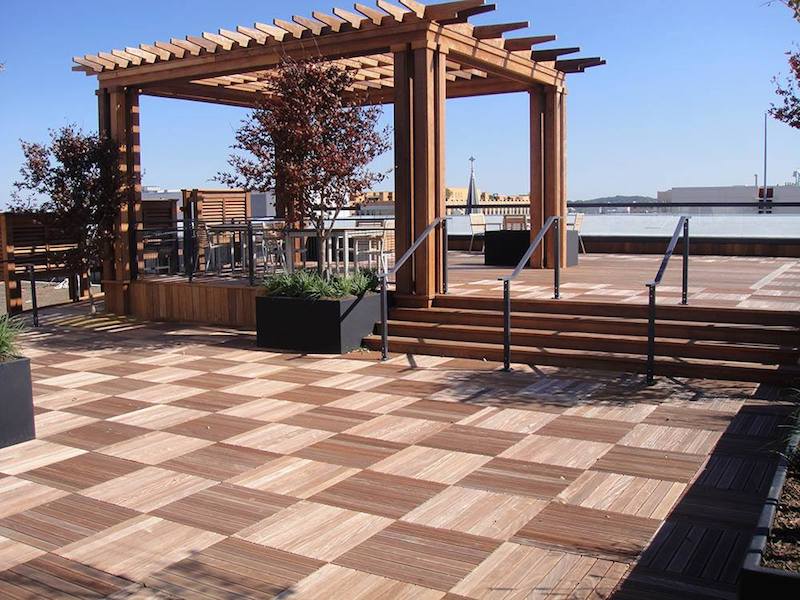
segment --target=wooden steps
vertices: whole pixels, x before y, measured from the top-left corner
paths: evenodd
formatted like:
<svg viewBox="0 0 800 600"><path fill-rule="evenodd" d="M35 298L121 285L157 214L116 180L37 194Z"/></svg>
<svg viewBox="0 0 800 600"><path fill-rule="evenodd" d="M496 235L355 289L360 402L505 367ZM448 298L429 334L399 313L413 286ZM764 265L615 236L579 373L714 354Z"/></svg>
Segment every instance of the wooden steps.
<svg viewBox="0 0 800 600"><path fill-rule="evenodd" d="M800 378L800 320L795 313L697 307L659 307L656 334L656 374L765 382L780 384ZM520 300L512 302L512 362L541 365L602 369L641 373L646 369L647 336L646 306L558 301ZM396 307L389 312L389 351L503 361L502 302L497 298L438 296L430 309ZM365 340L365 345L372 349L380 349L379 328Z"/></svg>

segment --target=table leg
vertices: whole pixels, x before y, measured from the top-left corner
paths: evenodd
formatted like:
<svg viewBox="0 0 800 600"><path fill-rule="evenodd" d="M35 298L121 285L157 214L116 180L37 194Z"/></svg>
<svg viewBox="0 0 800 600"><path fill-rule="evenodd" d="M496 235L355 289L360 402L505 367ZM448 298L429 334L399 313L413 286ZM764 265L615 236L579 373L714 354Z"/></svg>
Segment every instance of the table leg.
<svg viewBox="0 0 800 600"><path fill-rule="evenodd" d="M343 256L344 264L344 272L345 276L349 273L349 235L347 229L343 233L343 250L344 258Z"/></svg>

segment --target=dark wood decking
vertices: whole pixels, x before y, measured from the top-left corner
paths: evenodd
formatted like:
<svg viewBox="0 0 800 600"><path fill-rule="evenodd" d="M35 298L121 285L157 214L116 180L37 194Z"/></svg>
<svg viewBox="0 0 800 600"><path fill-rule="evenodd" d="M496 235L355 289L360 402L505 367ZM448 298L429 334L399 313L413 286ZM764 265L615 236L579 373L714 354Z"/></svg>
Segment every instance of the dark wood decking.
<svg viewBox="0 0 800 600"><path fill-rule="evenodd" d="M218 329L137 323L103 317L90 319L65 311L45 313L46 327L30 334L26 344L33 366L39 439L0 451L0 597L7 598L230 598L272 597L290 590L290 598L496 598L603 598L712 598L734 598L735 576L773 464L769 449L788 406L754 398L755 385L664 379L648 388L635 376L551 368L500 373L495 364L443 358L398 356L383 365L366 352L339 358L278 354L254 349L250 335Z"/></svg>

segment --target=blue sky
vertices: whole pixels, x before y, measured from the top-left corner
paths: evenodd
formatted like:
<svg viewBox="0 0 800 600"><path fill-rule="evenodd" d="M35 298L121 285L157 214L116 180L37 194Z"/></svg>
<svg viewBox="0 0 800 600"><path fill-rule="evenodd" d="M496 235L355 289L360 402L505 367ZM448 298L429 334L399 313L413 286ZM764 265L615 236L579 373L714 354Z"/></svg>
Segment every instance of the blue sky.
<svg viewBox="0 0 800 600"><path fill-rule="evenodd" d="M763 112L774 98L772 76L787 70L784 53L800 40L800 28L783 6L765 6L765 0L496 0L498 11L472 19L474 23L530 20L532 34L557 33L559 46L582 46L584 56L603 55L609 65L569 77L568 128L569 199L619 194L651 194L675 186L752 184L754 172L761 173ZM0 60L7 68L0 76L0 207L7 198L21 161L18 139L45 140L47 128L74 122L87 129L96 129L95 79L70 70L72 56L261 21L330 9L334 0L257 0L195 1L137 0L135 8L123 12L120 4L87 0L76 1L5 2L0 39ZM224 167L233 132L245 112L241 109L154 98L142 98L142 154L145 184L175 188L210 187L209 178ZM447 183L452 186L466 185L469 155L475 155L480 188L505 193L528 192L528 149L527 95L515 94L447 101ZM770 121L769 183L786 182L800 165L800 132ZM389 169L391 157L380 159L378 168Z"/></svg>

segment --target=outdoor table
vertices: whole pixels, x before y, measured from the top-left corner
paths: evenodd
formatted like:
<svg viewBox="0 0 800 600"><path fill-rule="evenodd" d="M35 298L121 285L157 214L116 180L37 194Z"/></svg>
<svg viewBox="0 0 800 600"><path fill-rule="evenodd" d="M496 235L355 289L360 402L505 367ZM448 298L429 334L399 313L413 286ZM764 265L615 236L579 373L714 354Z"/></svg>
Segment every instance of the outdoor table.
<svg viewBox="0 0 800 600"><path fill-rule="evenodd" d="M367 237L372 237L383 234L386 231L393 230L393 228L339 227L334 227L330 232L331 238L342 238L344 251L343 262L345 275L349 273L350 268L349 249L350 240ZM318 232L314 229L307 229L289 230L287 233L287 238L285 246L286 260L286 267L289 274L295 270L294 255L292 240L297 239L304 240L310 237L316 237ZM331 244L327 244L326 255L330 265L332 255ZM323 248L318 248L318 253L322 252Z"/></svg>

